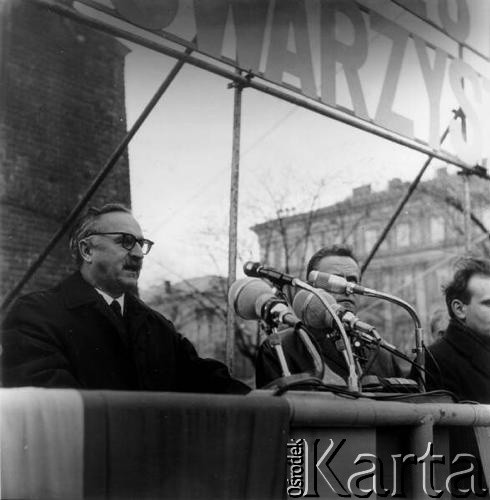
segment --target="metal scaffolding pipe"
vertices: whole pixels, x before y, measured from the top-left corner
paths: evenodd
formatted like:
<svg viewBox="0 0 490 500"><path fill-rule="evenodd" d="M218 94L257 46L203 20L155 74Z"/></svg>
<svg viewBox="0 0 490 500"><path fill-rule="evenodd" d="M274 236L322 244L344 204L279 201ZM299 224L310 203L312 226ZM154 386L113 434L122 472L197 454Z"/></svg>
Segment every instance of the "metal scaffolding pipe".
<svg viewBox="0 0 490 500"><path fill-rule="evenodd" d="M239 84L234 84L234 105L232 158L230 188L229 229L228 276L228 291L236 278L237 242L238 208L239 188L239 171L240 149L241 115L241 109L243 85ZM226 359L227 365L231 373L233 373L234 359L235 331L235 320L233 308L228 306L227 312L226 347Z"/></svg>
<svg viewBox="0 0 490 500"><path fill-rule="evenodd" d="M402 199L389 220L378 239L375 243L369 254L366 258L361 267L361 277L369 265L377 251L385 239L399 215L415 190L420 182L423 175L434 157L433 155L429 155L429 156L424 163L419 172L409 187L405 195ZM447 126L440 139L440 144L443 143L449 133L450 128ZM455 114L455 118L458 116L459 110Z"/></svg>
<svg viewBox="0 0 490 500"><path fill-rule="evenodd" d="M418 395L421 404L392 401L382 401L365 398L360 398L356 400L345 400L327 393L315 393L291 392L284 395L290 406L292 426L297 427L311 426L318 427L353 427L416 425L420 425L423 419L430 415L435 425L442 425L455 426L462 425L490 427L490 405L479 405L444 403L423 403L423 394Z"/></svg>
<svg viewBox="0 0 490 500"><path fill-rule="evenodd" d="M471 242L472 238L471 235L471 203L470 182L470 178L468 173L462 173L463 184L464 202L463 208L464 220L465 247L465 252L469 253L471 249Z"/></svg>

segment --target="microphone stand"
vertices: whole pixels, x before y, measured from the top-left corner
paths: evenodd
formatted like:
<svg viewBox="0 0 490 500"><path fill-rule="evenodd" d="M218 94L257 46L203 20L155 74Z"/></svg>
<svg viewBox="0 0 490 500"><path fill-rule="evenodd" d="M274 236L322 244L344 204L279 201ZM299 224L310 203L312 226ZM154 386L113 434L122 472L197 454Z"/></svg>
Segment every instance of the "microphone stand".
<svg viewBox="0 0 490 500"><path fill-rule="evenodd" d="M293 286L303 289L312 293L319 299L333 317L343 340L343 348L342 353L344 357L349 371L347 385L349 390L355 392L360 392L360 387L358 375L356 371L356 364L349 339L341 322L337 315L329 304L322 298L315 288L299 279L278 271L274 269L263 266L258 262L248 262L244 264L244 272L247 276L252 277L264 278L276 284ZM275 344L281 346L275 349L281 361L280 351L284 357L280 340ZM285 357L283 359L285 367L281 364L283 370L288 367L285 363Z"/></svg>
<svg viewBox="0 0 490 500"><path fill-rule="evenodd" d="M287 377L292 376L287 363L282 345L281 337L278 332L278 324L271 325L265 322L266 327L264 329L269 337L271 346L273 347L279 360L280 365L282 374L282 377Z"/></svg>
<svg viewBox="0 0 490 500"><path fill-rule="evenodd" d="M321 302L332 316L342 337L344 348L342 351L344 357L349 371L347 382L348 389L354 392L361 392L358 374L356 371L356 362L354 358L350 341L344 328L342 323L329 303L318 293L317 289L301 280L294 278L291 284L296 287L306 290L314 294Z"/></svg>
<svg viewBox="0 0 490 500"><path fill-rule="evenodd" d="M292 376L287 363L282 345L281 337L278 331L278 327L281 322L280 315L274 314L270 316L269 322L264 320L264 330L269 337L271 346L274 348L280 364L282 374L282 378ZM322 380L324 372L324 367L322 359L319 353L311 341L303 327L299 322L294 328L305 346L313 361L315 369L315 375Z"/></svg>
<svg viewBox="0 0 490 500"><path fill-rule="evenodd" d="M314 364L315 370L315 375L321 380L323 380L325 372L325 365L321 356L317 349L310 338L308 333L303 326L300 324L294 328L300 339L310 355Z"/></svg>
<svg viewBox="0 0 490 500"><path fill-rule="evenodd" d="M397 297L387 293L364 287L363 295L386 300L400 306L408 312L415 326L415 347L413 350L416 356L416 361L417 365L421 366L423 370L419 370L419 388L424 391L425 385L425 374L424 370L425 364L425 359L423 347L423 331L421 322L414 308L409 304L403 300ZM355 284L352 284L346 288L346 293L350 294L354 293L354 288Z"/></svg>

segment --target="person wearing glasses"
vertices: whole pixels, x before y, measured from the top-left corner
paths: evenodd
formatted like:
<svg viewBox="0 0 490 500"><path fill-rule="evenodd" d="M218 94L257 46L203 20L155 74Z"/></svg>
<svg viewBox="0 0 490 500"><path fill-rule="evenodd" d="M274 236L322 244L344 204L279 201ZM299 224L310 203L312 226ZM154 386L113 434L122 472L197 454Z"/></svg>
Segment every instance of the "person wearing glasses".
<svg viewBox="0 0 490 500"><path fill-rule="evenodd" d="M4 387L33 386L60 388L197 392L206 393L248 393L249 387L230 376L227 367L216 360L200 358L190 341L176 331L172 323L159 313L149 307L136 296L137 284L144 257L151 249L153 242L143 237L142 230L129 209L119 204L108 204L99 209L91 207L74 227L70 239L70 247L79 270L52 289L32 293L19 298L7 314L3 326L3 352L2 357L3 383Z"/></svg>

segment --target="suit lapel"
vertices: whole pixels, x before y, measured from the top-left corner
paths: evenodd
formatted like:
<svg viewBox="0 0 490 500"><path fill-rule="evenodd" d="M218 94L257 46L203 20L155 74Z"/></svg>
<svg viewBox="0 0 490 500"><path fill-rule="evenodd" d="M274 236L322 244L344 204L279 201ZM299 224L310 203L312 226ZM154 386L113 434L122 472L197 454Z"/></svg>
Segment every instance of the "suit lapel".
<svg viewBox="0 0 490 500"><path fill-rule="evenodd" d="M126 294L125 301L125 313L126 323L132 338L137 338L141 334L142 328L149 313L150 309L137 298L130 294Z"/></svg>
<svg viewBox="0 0 490 500"><path fill-rule="evenodd" d="M61 288L67 309L74 309L84 306L88 306L92 307L95 314L99 314L109 321L126 347L128 347L128 337L124 323L118 318L117 318L104 299L90 284L85 281L78 271L66 279L61 285Z"/></svg>

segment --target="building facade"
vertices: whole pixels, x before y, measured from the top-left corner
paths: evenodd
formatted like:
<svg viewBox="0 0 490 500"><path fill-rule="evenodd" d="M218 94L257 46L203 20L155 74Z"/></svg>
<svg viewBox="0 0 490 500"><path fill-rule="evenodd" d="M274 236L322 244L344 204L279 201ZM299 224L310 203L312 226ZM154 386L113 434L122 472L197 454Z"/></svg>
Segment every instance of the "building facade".
<svg viewBox="0 0 490 500"><path fill-rule="evenodd" d="M158 285L146 291L144 298L151 307L160 312L174 323L175 327L185 335L193 344L201 357L210 357L225 362L226 354L227 281L224 277L212 275L193 278L177 283L166 282L162 285ZM259 331L257 327L257 322L237 319L235 327L235 338L234 375L249 384L253 384L254 372L253 365L256 349L259 343Z"/></svg>
<svg viewBox="0 0 490 500"><path fill-rule="evenodd" d="M41 252L81 198L126 132L124 77L124 61L127 50L117 40L53 13L33 2L22 0L5 0L0 3L0 207L1 296L8 294ZM50 286L73 269L65 237L50 254L24 289L23 292ZM114 201L130 204L128 158L124 155L88 204L93 205Z"/></svg>
<svg viewBox="0 0 490 500"><path fill-rule="evenodd" d="M461 176L448 174L445 168L441 168L433 179L421 183L408 202L363 275L363 282L366 286L398 296L413 306L422 321L427 342L431 341L430 323L438 314L445 315L442 287L452 274L454 261L465 252L465 234L463 208L464 188ZM341 202L312 212L283 217L255 225L252 229L257 234L261 251L261 262L304 278L306 263L314 252L320 248L338 243L350 245L362 265L410 185L394 178L383 192L373 192L369 184L354 189L351 196ZM414 345L414 325L409 315L401 308L384 301L362 297L360 312L363 319L375 325L387 340L394 343L405 351L410 352ZM490 187L481 178L469 178L473 219L471 227L472 241L471 253L489 255L484 227L490 227L490 201L488 195Z"/></svg>

